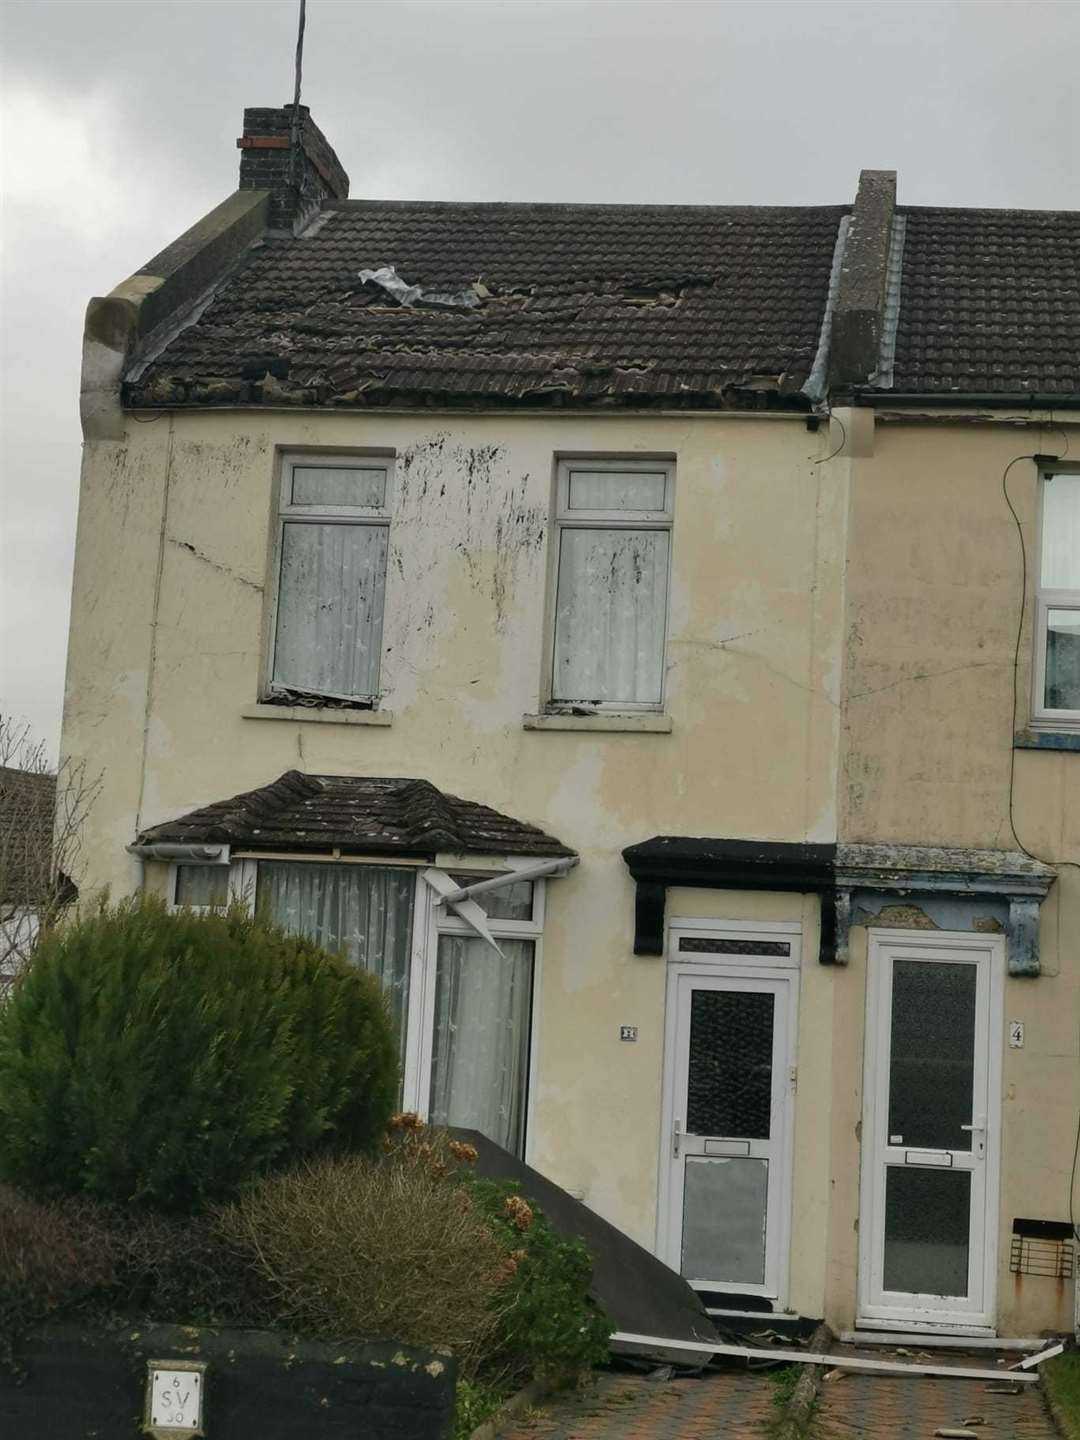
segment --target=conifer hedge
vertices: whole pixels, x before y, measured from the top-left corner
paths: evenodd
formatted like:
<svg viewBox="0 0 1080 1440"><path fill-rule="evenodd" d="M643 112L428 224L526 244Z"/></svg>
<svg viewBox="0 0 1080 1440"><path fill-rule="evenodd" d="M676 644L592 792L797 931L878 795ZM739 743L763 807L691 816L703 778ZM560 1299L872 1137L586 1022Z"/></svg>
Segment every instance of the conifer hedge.
<svg viewBox="0 0 1080 1440"><path fill-rule="evenodd" d="M225 913L170 912L157 900L140 898L98 911L42 938L30 969L0 1014L0 1178L42 1198L82 1193L113 1203L189 1213L233 1194L245 1180L321 1149L365 1150L379 1142L394 1105L398 1077L396 1039L379 981L301 938L257 922L238 906Z"/></svg>

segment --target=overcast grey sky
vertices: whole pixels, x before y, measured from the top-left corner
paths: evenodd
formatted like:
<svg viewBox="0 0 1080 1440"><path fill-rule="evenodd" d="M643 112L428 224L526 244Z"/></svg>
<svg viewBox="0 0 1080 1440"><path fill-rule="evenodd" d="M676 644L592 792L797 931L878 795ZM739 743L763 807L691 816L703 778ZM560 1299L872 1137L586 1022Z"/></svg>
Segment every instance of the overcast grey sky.
<svg viewBox="0 0 1080 1440"><path fill-rule="evenodd" d="M860 167L898 168L900 200L910 204L1056 208L1080 207L1079 3L968 0L921 4L893 0L759 0L751 4L696 0L308 0L304 97L350 173L354 197L714 203L840 203L851 199ZM80 453L77 405L82 317L88 297L105 293L234 189L243 106L277 105L291 98L297 0L0 0L0 141L3 261L0 347L0 712L26 717L51 746L58 741Z"/></svg>

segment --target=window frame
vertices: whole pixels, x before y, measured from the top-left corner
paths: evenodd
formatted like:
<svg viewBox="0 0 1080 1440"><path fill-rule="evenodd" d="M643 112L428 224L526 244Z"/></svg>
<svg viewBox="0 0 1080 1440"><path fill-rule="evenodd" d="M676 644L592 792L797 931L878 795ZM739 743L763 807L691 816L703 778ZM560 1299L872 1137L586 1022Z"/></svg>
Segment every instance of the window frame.
<svg viewBox="0 0 1080 1440"><path fill-rule="evenodd" d="M236 900L244 900L244 895L241 886L241 873L238 866L230 860L222 861L170 862L168 867L167 886L167 908L171 913L186 909L195 914L220 913ZM194 869L219 869L226 872L226 900L224 905L192 905L176 900L181 870Z"/></svg>
<svg viewBox="0 0 1080 1440"><path fill-rule="evenodd" d="M295 693L322 697L329 701L347 701L363 708L377 709L381 697L383 649L380 643L378 687L373 693L356 695L335 691L307 691L275 681L275 663L282 581L281 574L286 524L330 524L381 527L386 530L388 552L395 487L395 454L391 452L310 452L289 450L280 452L270 559L270 598L261 700L277 702ZM326 469L382 469L387 477L382 506L295 505L292 500L293 477L297 467L316 466ZM385 627L385 611L389 565L383 584L383 614Z"/></svg>
<svg viewBox="0 0 1080 1440"><path fill-rule="evenodd" d="M673 455L621 457L607 453L602 455L578 454L556 456L552 529L553 533L548 578L541 708L547 714L639 715L664 713L667 702L667 655L670 629L672 577L674 570L674 524L676 460ZM555 662L559 586L563 532L577 529L611 530L650 530L668 533L668 570L664 598L663 631L660 670L660 695L658 701L592 701L555 698ZM665 477L664 510L655 511L607 511L569 508L570 477L574 470L614 473L663 473Z"/></svg>
<svg viewBox="0 0 1080 1440"><path fill-rule="evenodd" d="M337 855L317 855L284 852L252 853L232 856L229 894L254 908L260 860L303 864L360 865L366 868L415 868L412 937L402 1073L402 1105L426 1120L429 1110L439 936L444 935L475 936L475 932L444 904L422 875L427 863L393 856L361 859ZM543 940L546 906L546 879L533 878L533 912L530 920L507 920L488 917L487 926L495 939L529 939L533 945L532 980L522 1159L527 1162L532 1152L533 1111L539 1051L539 997L542 992ZM456 864L439 865L469 884L535 866L537 857L508 856L502 869ZM492 964L504 963L492 954Z"/></svg>
<svg viewBox="0 0 1080 1440"><path fill-rule="evenodd" d="M1034 556L1034 594L1031 715L1031 726L1039 730L1080 733L1080 708L1058 709L1048 707L1045 702L1046 662L1048 643L1049 611L1062 609L1080 611L1080 588L1066 589L1044 587L1042 581L1046 486L1056 475L1080 477L1080 467L1055 464L1040 470L1038 478L1036 545Z"/></svg>
<svg viewBox="0 0 1080 1440"><path fill-rule="evenodd" d="M413 1072L406 1069L404 1091L407 1106L426 1119L429 1114L435 1018L435 1002L439 939L441 935L474 936L475 932L445 905L440 905L435 891L418 877L418 890L423 889L427 895L418 898L418 904L426 904L427 910L420 978L415 970L410 978L410 996L415 988L417 1007L417 1044ZM528 921L487 918L488 929L495 939L531 940L533 946L528 1049L522 1157L527 1163L530 1157L536 1072L539 1049L538 997L541 993L545 899L545 879L533 879L533 918ZM469 871L459 865L446 868L474 883L506 872L489 870ZM492 955L492 964L505 963ZM413 1016L410 1011L409 1022L411 1036ZM413 986L418 977L422 983Z"/></svg>

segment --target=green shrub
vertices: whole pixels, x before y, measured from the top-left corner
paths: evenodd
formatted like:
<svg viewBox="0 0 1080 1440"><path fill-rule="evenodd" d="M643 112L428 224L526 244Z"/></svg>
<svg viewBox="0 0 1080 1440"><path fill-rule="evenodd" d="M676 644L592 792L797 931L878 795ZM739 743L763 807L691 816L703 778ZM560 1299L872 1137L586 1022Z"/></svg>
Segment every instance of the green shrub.
<svg viewBox="0 0 1080 1440"><path fill-rule="evenodd" d="M378 980L300 938L257 922L238 906L221 914L169 913L160 902L142 898L100 910L42 938L31 970L0 1014L0 1177L42 1197L81 1193L115 1203L189 1212L232 1193L248 1178L327 1146L348 1150L371 1148L384 1132L397 1087L396 1039Z"/></svg>
<svg viewBox="0 0 1080 1440"><path fill-rule="evenodd" d="M479 1425L491 1418L508 1397L508 1392L503 1388L492 1387L479 1382L461 1378L456 1385L454 1440L468 1440Z"/></svg>
<svg viewBox="0 0 1080 1440"><path fill-rule="evenodd" d="M555 1381L569 1380L607 1359L612 1322L589 1298L592 1265L588 1249L579 1238L562 1238L543 1214L521 1197L518 1182L485 1180L463 1170L462 1183L498 1237L515 1265L499 1310L498 1351L504 1364L524 1374L539 1374Z"/></svg>

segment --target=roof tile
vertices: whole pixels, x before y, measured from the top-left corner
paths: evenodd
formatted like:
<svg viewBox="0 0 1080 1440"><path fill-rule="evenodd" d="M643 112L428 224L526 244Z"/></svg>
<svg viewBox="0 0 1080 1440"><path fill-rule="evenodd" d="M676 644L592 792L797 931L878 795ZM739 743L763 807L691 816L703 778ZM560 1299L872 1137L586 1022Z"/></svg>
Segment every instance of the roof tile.
<svg viewBox="0 0 1080 1440"><path fill-rule="evenodd" d="M221 286L209 307L127 384L129 404L255 402L288 392L301 403L366 404L421 393L454 401L627 401L635 403L681 395L708 404L762 376L782 394L798 392L809 374L819 339L841 206L801 208L461 204L362 201L329 205L317 226L298 238L268 236ZM427 290L460 290L480 281L486 290L475 309L404 308L357 272L385 265ZM272 358L277 386L261 385Z"/></svg>

